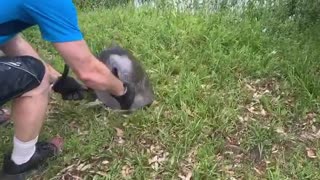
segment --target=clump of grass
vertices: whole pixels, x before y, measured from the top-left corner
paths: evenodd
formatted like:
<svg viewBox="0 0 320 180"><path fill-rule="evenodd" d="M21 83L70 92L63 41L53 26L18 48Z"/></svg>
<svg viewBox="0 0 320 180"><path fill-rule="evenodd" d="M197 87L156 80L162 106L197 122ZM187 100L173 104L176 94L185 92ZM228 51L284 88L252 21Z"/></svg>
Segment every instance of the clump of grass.
<svg viewBox="0 0 320 180"><path fill-rule="evenodd" d="M42 176L48 180L61 171L60 176L67 176L67 170L71 174L89 178L134 179L176 179L192 175L196 179L223 179L230 177L249 179L269 178L274 179L318 179L318 161L309 153L317 153L309 149L307 154L306 148L319 148L318 140L310 138L319 130L318 107L319 83L317 79L319 66L316 60L319 54L316 27L303 32L288 33L293 25L289 23L279 28L268 29L274 24L264 19L256 20L239 16L227 11L223 11L212 14L201 12L193 14L185 12L175 12L168 9L152 9L148 7L134 8L130 7L107 9L101 8L91 12L79 13L80 24L89 46L96 54L114 40L124 47L132 51L148 71L151 80L155 86L157 101L150 109L139 111L126 118L98 107L88 108L84 105L88 102L62 102L59 98L53 105L41 136L44 139L57 134L65 138L66 145L63 155L50 163L50 167ZM26 38L37 47L46 60L54 65L57 69L62 70L63 62L51 45L40 40L40 33L34 28L25 32ZM1 149L9 150L11 140L12 128L1 128ZM303 134L309 134L309 140L300 141ZM73 164L76 166L63 171L65 167Z"/></svg>

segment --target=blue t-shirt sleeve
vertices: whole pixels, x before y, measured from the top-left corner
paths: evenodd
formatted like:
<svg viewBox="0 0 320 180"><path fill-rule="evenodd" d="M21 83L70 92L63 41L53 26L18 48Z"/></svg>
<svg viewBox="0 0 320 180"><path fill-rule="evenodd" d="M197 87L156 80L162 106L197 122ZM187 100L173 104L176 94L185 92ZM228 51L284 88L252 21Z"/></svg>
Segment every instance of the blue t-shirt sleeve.
<svg viewBox="0 0 320 180"><path fill-rule="evenodd" d="M83 39L83 35L79 27L78 23L77 12L75 6L71 0L53 0L55 1L43 0L40 1L36 0L27 0L24 5L24 9L33 21L38 25L41 32L42 38L53 43L58 42L67 42L81 40Z"/></svg>

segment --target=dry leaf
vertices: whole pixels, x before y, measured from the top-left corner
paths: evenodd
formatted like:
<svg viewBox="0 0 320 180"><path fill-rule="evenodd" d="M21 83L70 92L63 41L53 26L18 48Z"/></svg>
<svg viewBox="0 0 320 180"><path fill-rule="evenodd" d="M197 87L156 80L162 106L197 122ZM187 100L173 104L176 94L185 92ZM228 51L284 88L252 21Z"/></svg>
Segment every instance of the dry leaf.
<svg viewBox="0 0 320 180"><path fill-rule="evenodd" d="M119 128L115 128L116 130L116 135L119 137L123 137L124 135L124 134L123 130Z"/></svg>
<svg viewBox="0 0 320 180"><path fill-rule="evenodd" d="M189 171L186 176L185 176L181 174L178 175L178 177L182 180L191 180L192 174L193 173Z"/></svg>
<svg viewBox="0 0 320 180"><path fill-rule="evenodd" d="M190 180L192 176L192 172L188 172L187 176L186 176L185 180Z"/></svg>
<svg viewBox="0 0 320 180"><path fill-rule="evenodd" d="M81 135L85 135L89 134L89 131L84 131L82 132L78 132L80 136Z"/></svg>
<svg viewBox="0 0 320 180"><path fill-rule="evenodd" d="M81 171L85 171L93 166L90 164L87 165L81 168Z"/></svg>
<svg viewBox="0 0 320 180"><path fill-rule="evenodd" d="M312 126L312 130L314 133L318 130L317 129L313 124Z"/></svg>
<svg viewBox="0 0 320 180"><path fill-rule="evenodd" d="M97 171L96 174L98 174L104 177L107 177L109 175L106 173L101 171Z"/></svg>
<svg viewBox="0 0 320 180"><path fill-rule="evenodd" d="M267 112L262 108L260 113L262 116L266 116L267 114Z"/></svg>
<svg viewBox="0 0 320 180"><path fill-rule="evenodd" d="M116 140L119 144L123 144L125 142L123 136L124 138L124 131L123 130L119 128L115 128L116 132L116 136L117 136Z"/></svg>
<svg viewBox="0 0 320 180"><path fill-rule="evenodd" d="M151 164L155 162L157 162L158 157L156 156L158 155L155 156L152 158L148 160L149 164Z"/></svg>
<svg viewBox="0 0 320 180"><path fill-rule="evenodd" d="M306 148L307 154L308 157L313 159L317 157L316 155L316 151L315 148Z"/></svg>
<svg viewBox="0 0 320 180"><path fill-rule="evenodd" d="M124 139L123 140L120 136L117 142L120 144L123 144L125 142Z"/></svg>
<svg viewBox="0 0 320 180"><path fill-rule="evenodd" d="M257 90L250 85L248 84L244 85L251 91L255 92Z"/></svg>
<svg viewBox="0 0 320 180"><path fill-rule="evenodd" d="M252 113L255 113L255 109L252 105L251 107L247 108L248 111Z"/></svg>
<svg viewBox="0 0 320 180"><path fill-rule="evenodd" d="M79 171L85 166L85 163L83 163L79 165L76 169Z"/></svg>
<svg viewBox="0 0 320 180"><path fill-rule="evenodd" d="M121 173L124 178L127 178L131 176L133 172L133 167L130 165L126 165L122 167L122 169Z"/></svg>
<svg viewBox="0 0 320 180"><path fill-rule="evenodd" d="M286 134L284 130L282 127L277 127L276 130L276 132L284 136L287 136L287 132Z"/></svg>
<svg viewBox="0 0 320 180"><path fill-rule="evenodd" d="M106 160L101 163L104 165L109 164L109 162L110 161Z"/></svg>
<svg viewBox="0 0 320 180"><path fill-rule="evenodd" d="M317 114L313 112L309 112L308 114L307 112L306 119L307 120L313 120L316 116Z"/></svg>
<svg viewBox="0 0 320 180"><path fill-rule="evenodd" d="M240 122L244 123L244 122L248 121L248 117L247 116L243 117L238 115L238 120L239 118Z"/></svg>
<svg viewBox="0 0 320 180"><path fill-rule="evenodd" d="M262 172L258 169L255 167L254 168L255 172L260 175L262 175Z"/></svg>
<svg viewBox="0 0 320 180"><path fill-rule="evenodd" d="M261 105L260 106L260 110L255 110L257 109L253 106L247 107L247 110L251 113L256 115L260 115L265 116L267 115L267 113Z"/></svg>
<svg viewBox="0 0 320 180"><path fill-rule="evenodd" d="M320 139L320 130L316 133L314 133L302 132L300 136L300 140L303 141L310 140L308 141L313 141L319 139Z"/></svg>
<svg viewBox="0 0 320 180"><path fill-rule="evenodd" d="M274 154L278 152L278 146L277 145L273 145L272 148L272 153Z"/></svg>

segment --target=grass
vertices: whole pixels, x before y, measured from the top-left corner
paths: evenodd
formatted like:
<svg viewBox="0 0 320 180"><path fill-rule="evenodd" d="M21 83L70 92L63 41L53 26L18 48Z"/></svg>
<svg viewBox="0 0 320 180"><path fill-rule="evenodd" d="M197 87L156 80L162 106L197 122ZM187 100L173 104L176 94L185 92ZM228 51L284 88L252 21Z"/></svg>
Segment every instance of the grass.
<svg viewBox="0 0 320 180"><path fill-rule="evenodd" d="M290 21L282 23L234 15L226 11L208 15L201 13L193 15L186 13L175 13L169 10L154 10L147 8L135 9L127 7L110 9L99 9L85 13L79 13L79 21L88 44L94 53L98 53L113 40L132 51L148 71L157 96L156 103L150 108L125 117L100 107L86 108L87 100L80 102L62 102L59 96L54 95L49 113L40 138L46 139L59 134L65 139L65 146L63 154L50 163L50 168L41 175L44 179L67 177L71 174L90 179L178 179L192 175L193 179L228 179L232 177L238 179L320 179L318 133L320 127L318 114L319 102L319 67L318 58L320 54L319 35L316 25L303 32L294 29L294 24ZM51 64L61 71L63 66L61 59L51 45L41 40L40 33L34 28L25 32L26 37ZM10 149L13 128L1 128L1 153ZM75 166L66 169L70 164Z"/></svg>

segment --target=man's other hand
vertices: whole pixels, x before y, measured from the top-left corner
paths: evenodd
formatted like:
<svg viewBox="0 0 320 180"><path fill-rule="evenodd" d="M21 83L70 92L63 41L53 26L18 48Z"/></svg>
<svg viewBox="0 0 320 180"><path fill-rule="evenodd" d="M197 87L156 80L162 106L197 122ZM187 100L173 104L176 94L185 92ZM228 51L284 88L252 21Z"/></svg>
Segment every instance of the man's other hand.
<svg viewBox="0 0 320 180"><path fill-rule="evenodd" d="M65 100L82 100L84 97L84 92L85 90L82 85L77 82L74 78L68 76L64 78L60 77L53 86L52 88L54 92L59 93L62 95L62 99Z"/></svg>

